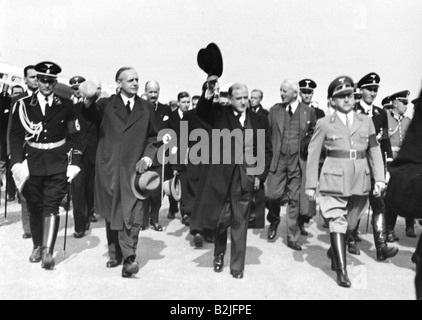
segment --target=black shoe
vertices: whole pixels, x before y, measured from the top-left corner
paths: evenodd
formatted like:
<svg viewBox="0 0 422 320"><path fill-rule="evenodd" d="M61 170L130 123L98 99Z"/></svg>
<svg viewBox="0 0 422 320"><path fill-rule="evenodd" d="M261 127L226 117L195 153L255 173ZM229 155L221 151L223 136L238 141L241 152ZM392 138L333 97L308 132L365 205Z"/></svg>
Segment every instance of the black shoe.
<svg viewBox="0 0 422 320"><path fill-rule="evenodd" d="M196 248L202 248L203 246L204 239L202 235L199 233L198 233L194 235L194 237L193 241Z"/></svg>
<svg viewBox="0 0 422 320"><path fill-rule="evenodd" d="M106 266L108 269L115 268L122 264L122 260L117 260L111 259L107 262Z"/></svg>
<svg viewBox="0 0 422 320"><path fill-rule="evenodd" d="M85 237L85 232L75 232L73 236L74 236L75 239L83 239L81 238Z"/></svg>
<svg viewBox="0 0 422 320"><path fill-rule="evenodd" d="M360 236L359 232L355 232L357 233L354 233L353 237L354 237L355 242L361 243L362 242L362 238Z"/></svg>
<svg viewBox="0 0 422 320"><path fill-rule="evenodd" d="M169 218L167 219L174 220L176 217L176 213L169 212L167 217Z"/></svg>
<svg viewBox="0 0 422 320"><path fill-rule="evenodd" d="M30 262L33 263L37 263L41 262L42 258L42 251L43 251L42 247L38 247L34 248L32 253L29 259Z"/></svg>
<svg viewBox="0 0 422 320"><path fill-rule="evenodd" d="M151 223L151 228L152 228L157 232L162 232L163 230L162 226L161 226L157 223Z"/></svg>
<svg viewBox="0 0 422 320"><path fill-rule="evenodd" d="M135 257L134 256L127 258L123 266L122 273L122 277L125 278L130 278L138 273L139 273L139 264L135 261Z"/></svg>
<svg viewBox="0 0 422 320"><path fill-rule="evenodd" d="M16 196L12 195L7 195L7 200L8 202L12 202L16 200Z"/></svg>
<svg viewBox="0 0 422 320"><path fill-rule="evenodd" d="M377 261L384 261L390 258L392 258L396 256L398 254L399 250L398 248L388 248L386 244L383 245L382 245L378 248L377 249Z"/></svg>
<svg viewBox="0 0 422 320"><path fill-rule="evenodd" d="M214 258L214 271L217 273L221 273L223 271L224 265L224 257L225 255L226 254L222 253L218 255Z"/></svg>
<svg viewBox="0 0 422 320"><path fill-rule="evenodd" d="M43 253L42 262L42 268L48 270L53 270L55 266L55 262L52 254L46 249L45 249Z"/></svg>
<svg viewBox="0 0 422 320"><path fill-rule="evenodd" d="M144 231L148 228L144 225L141 225L141 226L140 230L143 231Z"/></svg>
<svg viewBox="0 0 422 320"><path fill-rule="evenodd" d="M24 239L31 239L32 237L31 233L24 233L22 237Z"/></svg>
<svg viewBox="0 0 422 320"><path fill-rule="evenodd" d="M185 215L182 220L182 224L183 224L187 227L191 226L190 225L190 217L187 215Z"/></svg>
<svg viewBox="0 0 422 320"><path fill-rule="evenodd" d="M307 236L309 235L307 231L306 230L304 225L300 225L302 226L299 226L300 232L301 230L301 235L303 236Z"/></svg>
<svg viewBox="0 0 422 320"><path fill-rule="evenodd" d="M279 224L281 222L277 222L275 223L271 223L268 230L268 240L272 241L273 240L276 238Z"/></svg>
<svg viewBox="0 0 422 320"><path fill-rule="evenodd" d="M238 279L239 279L239 280L244 278L244 273L242 272L231 272L231 276L232 274L233 278Z"/></svg>
<svg viewBox="0 0 422 320"><path fill-rule="evenodd" d="M215 243L215 239L214 235L205 235L204 238L205 242L213 244Z"/></svg>
<svg viewBox="0 0 422 320"><path fill-rule="evenodd" d="M392 243L396 242L400 240L398 236L396 234L394 230L387 230L387 242Z"/></svg>
<svg viewBox="0 0 422 320"><path fill-rule="evenodd" d="M93 223L97 223L98 221L96 217L94 216L96 215L93 215L89 217L89 222Z"/></svg>
<svg viewBox="0 0 422 320"><path fill-rule="evenodd" d="M414 238L418 237L416 236L414 227L413 226L411 227L406 228L406 236L409 238Z"/></svg>
<svg viewBox="0 0 422 320"><path fill-rule="evenodd" d="M296 251L302 251L302 247L296 242L294 242L288 241L287 246L292 249Z"/></svg>
<svg viewBox="0 0 422 320"><path fill-rule="evenodd" d="M353 232L349 231L346 234L346 241L348 249L348 252L353 255L360 255L361 253L359 249L355 240Z"/></svg>

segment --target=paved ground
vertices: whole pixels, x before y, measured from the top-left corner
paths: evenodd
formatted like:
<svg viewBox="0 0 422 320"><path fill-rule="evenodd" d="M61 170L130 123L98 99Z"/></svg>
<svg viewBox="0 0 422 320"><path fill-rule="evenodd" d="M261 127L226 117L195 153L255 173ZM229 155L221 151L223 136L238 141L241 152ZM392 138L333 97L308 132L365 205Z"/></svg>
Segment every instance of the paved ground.
<svg viewBox="0 0 422 320"><path fill-rule="evenodd" d="M106 270L107 254L104 220L94 225L92 229L83 240L73 239L73 217L69 218L67 258L63 258L64 222L64 212L61 213L61 225L56 248L56 269L51 272L43 271L39 264L29 264L28 259L32 249L32 240L23 240L18 202L11 203L8 219L4 219L3 212L4 199L2 199L0 225L0 299L167 299L172 300L223 299L258 299L362 299L414 300L414 266L409 262L417 240L405 239L403 223L398 226L398 234L404 240L399 243L400 253L394 260L384 263L376 263L371 231L366 234L366 216L361 227L364 241L360 246L364 253L358 257L348 256L348 268L353 284L353 289L343 289L337 286L326 255L329 244L328 232L322 227L319 218L308 227L310 236L303 240L304 251L300 253L292 251L285 246L285 225L280 225L280 236L275 243L268 243L266 239L267 228L263 230L250 230L248 237L247 265L244 280L234 280L227 267L222 274L215 274L212 269L213 246L208 244L201 250L194 250L187 228L181 224L180 218L170 222L166 217L167 204L161 213L161 221L166 230L162 234L149 230L141 233L138 254L141 271L136 279L122 279L120 275L121 269ZM418 225L417 232L421 231Z"/></svg>

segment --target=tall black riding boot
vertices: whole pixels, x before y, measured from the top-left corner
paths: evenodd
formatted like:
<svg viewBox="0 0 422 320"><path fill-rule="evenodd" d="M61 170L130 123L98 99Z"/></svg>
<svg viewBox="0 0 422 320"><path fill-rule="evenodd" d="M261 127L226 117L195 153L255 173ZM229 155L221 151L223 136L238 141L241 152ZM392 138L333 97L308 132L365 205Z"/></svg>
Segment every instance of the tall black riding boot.
<svg viewBox="0 0 422 320"><path fill-rule="evenodd" d="M33 251L29 259L30 263L38 263L42 260L42 256L43 234L43 218L41 214L40 215L36 215L30 214L30 228L32 236L33 244Z"/></svg>
<svg viewBox="0 0 422 320"><path fill-rule="evenodd" d="M399 250L398 248L388 248L387 244L387 240L386 227L385 218L384 214L380 213L373 213L373 229L374 243L376 247L377 255L377 261L384 261L389 258L393 258L398 254Z"/></svg>
<svg viewBox="0 0 422 320"><path fill-rule="evenodd" d="M417 300L422 300L422 236L420 236L418 245L414 254L412 258L412 260L416 265L416 269L415 286L416 290Z"/></svg>
<svg viewBox="0 0 422 320"><path fill-rule="evenodd" d="M54 269L55 263L53 258L54 248L56 241L59 227L60 217L57 215L52 214L48 216L44 216L44 223L43 246L42 268L50 270Z"/></svg>
<svg viewBox="0 0 422 320"><path fill-rule="evenodd" d="M337 282L339 286L347 288L351 288L351 283L347 273L346 249L345 240L345 235L338 233L330 233L331 241L331 248L333 257L335 261L335 265L337 274Z"/></svg>

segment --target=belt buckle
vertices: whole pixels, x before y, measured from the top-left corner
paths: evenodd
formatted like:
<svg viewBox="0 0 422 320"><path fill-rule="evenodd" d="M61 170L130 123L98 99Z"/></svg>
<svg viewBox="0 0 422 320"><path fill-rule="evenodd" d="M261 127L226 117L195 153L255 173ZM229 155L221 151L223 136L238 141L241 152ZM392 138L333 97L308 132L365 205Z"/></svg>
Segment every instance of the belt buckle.
<svg viewBox="0 0 422 320"><path fill-rule="evenodd" d="M44 146L44 150L46 150L47 151L52 149L52 143L46 143Z"/></svg>
<svg viewBox="0 0 422 320"><path fill-rule="evenodd" d="M357 150L353 149L355 150L350 150L350 160L357 160Z"/></svg>

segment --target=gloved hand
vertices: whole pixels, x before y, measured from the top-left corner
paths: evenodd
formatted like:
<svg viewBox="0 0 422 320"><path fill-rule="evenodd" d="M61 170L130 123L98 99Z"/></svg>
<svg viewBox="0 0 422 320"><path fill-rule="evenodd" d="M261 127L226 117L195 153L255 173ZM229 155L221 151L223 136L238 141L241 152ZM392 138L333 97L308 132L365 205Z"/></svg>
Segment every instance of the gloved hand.
<svg viewBox="0 0 422 320"><path fill-rule="evenodd" d="M68 181L69 183L73 181L76 176L78 175L81 170L78 166L73 165L69 165L67 169L67 173L66 174L68 178Z"/></svg>
<svg viewBox="0 0 422 320"><path fill-rule="evenodd" d="M153 161L149 158L147 157L143 157L136 165L136 171L141 174L145 173L152 165Z"/></svg>
<svg viewBox="0 0 422 320"><path fill-rule="evenodd" d="M16 186L20 192L23 188L25 183L29 178L29 170L27 161L26 160L22 163L19 163L15 164L11 170L15 181Z"/></svg>

